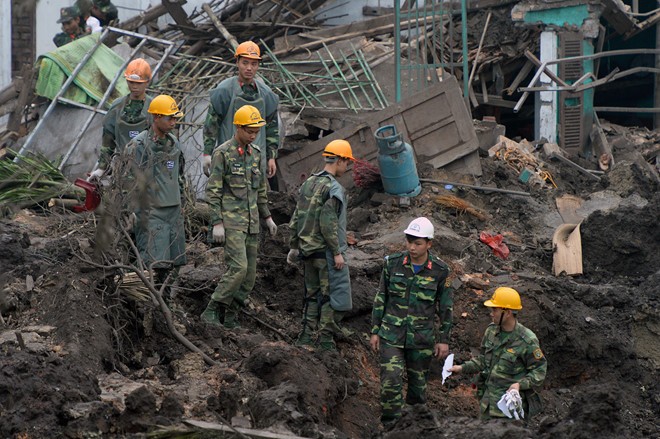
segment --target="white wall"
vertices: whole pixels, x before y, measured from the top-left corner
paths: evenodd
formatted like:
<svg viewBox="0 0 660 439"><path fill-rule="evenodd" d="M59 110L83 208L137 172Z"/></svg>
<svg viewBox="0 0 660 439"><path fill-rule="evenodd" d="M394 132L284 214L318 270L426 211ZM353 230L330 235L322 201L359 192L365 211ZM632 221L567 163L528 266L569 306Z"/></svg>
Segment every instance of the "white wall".
<svg viewBox="0 0 660 439"><path fill-rule="evenodd" d="M363 16L362 10L364 6L394 8L394 0L334 0L326 2L317 18L326 20L324 24L329 25L338 25L349 24L357 21L361 21L366 18L374 18Z"/></svg>
<svg viewBox="0 0 660 439"><path fill-rule="evenodd" d="M0 90L11 83L11 63L12 59L11 54L11 0L0 0Z"/></svg>

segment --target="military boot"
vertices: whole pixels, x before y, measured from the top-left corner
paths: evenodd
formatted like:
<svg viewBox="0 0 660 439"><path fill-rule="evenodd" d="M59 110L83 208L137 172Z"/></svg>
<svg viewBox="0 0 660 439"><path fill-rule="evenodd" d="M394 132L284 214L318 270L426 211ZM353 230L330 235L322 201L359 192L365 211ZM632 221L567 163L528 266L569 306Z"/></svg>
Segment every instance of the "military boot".
<svg viewBox="0 0 660 439"><path fill-rule="evenodd" d="M336 326L335 329L335 333L339 340L345 340L343 341L350 339L354 335L354 331L351 330L347 327L341 324L341 322L346 313L344 312L334 311L334 322Z"/></svg>
<svg viewBox="0 0 660 439"><path fill-rule="evenodd" d="M336 344L333 338L332 334L322 333L319 335L318 348L322 351L336 351Z"/></svg>
<svg viewBox="0 0 660 439"><path fill-rule="evenodd" d="M295 344L299 346L308 345L314 345L315 333L318 323L318 302L315 300L306 300L305 307L303 314L303 328Z"/></svg>
<svg viewBox="0 0 660 439"><path fill-rule="evenodd" d="M223 326L227 329L232 329L240 327L237 317L240 308L233 304L226 308L224 318Z"/></svg>
<svg viewBox="0 0 660 439"><path fill-rule="evenodd" d="M218 326L222 326L222 311L224 310L224 306L221 303L214 300L210 300L206 308L200 317L203 322Z"/></svg>
<svg viewBox="0 0 660 439"><path fill-rule="evenodd" d="M336 324L334 318L336 313L328 301L322 305L320 315L318 344L320 349L328 351L332 350L336 350L336 345L333 336L335 332Z"/></svg>

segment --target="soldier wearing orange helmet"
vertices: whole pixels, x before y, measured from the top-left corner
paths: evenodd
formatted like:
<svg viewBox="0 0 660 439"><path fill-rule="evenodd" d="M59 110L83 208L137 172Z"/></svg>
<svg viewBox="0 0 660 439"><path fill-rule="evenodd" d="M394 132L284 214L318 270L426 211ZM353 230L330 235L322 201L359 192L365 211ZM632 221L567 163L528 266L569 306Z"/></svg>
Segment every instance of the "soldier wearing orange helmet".
<svg viewBox="0 0 660 439"><path fill-rule="evenodd" d="M328 142L322 154L325 164L323 171L312 175L300 187L298 204L289 224L290 232L290 251L287 257L287 263L294 265L299 258L303 259L305 288L303 314L303 327L297 341L298 345L313 345L318 328L318 344L322 350L332 350L336 348L334 336L343 332L339 324L346 312L352 309L350 277L344 254L348 246L346 234L347 212L347 196L344 189L336 179L344 174L354 159L349 142L339 139Z"/></svg>
<svg viewBox="0 0 660 439"><path fill-rule="evenodd" d="M105 174L115 153L120 153L126 144L140 133L149 127L153 120L147 111L152 101L152 97L146 94L146 90L152 78L151 66L143 58L136 58L129 63L124 73L124 77L128 85L130 94L116 100L106 114L103 124L102 145L97 169L92 172L88 180L98 180Z"/></svg>
<svg viewBox="0 0 660 439"><path fill-rule="evenodd" d="M251 105L257 108L266 122L253 143L260 148L262 156L261 164L263 173L270 179L276 174L276 161L279 144L279 129L277 111L279 99L257 74L261 57L259 46L250 40L240 44L235 51L236 64L238 72L236 76L224 80L214 89L210 93L210 103L204 126L204 149L202 159L202 164L205 174L209 175L213 150L231 138L234 132L233 117L237 110L244 105Z"/></svg>

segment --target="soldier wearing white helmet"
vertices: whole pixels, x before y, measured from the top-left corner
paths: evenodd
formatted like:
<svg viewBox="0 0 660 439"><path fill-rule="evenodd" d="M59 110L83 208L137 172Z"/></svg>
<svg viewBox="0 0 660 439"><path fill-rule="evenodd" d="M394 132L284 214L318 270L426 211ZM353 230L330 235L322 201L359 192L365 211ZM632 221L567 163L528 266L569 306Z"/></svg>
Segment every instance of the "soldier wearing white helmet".
<svg viewBox="0 0 660 439"><path fill-rule="evenodd" d="M450 271L445 263L430 252L435 229L429 219L421 217L412 221L404 231L407 251L386 256L382 273L380 286L374 300L370 343L373 350L380 353L381 403L381 423L386 427L394 423L401 415L401 409L404 403L411 405L426 403L425 391L430 363L434 356L440 359L446 357L449 351L449 340L452 323L452 295L448 279ZM403 373L405 368L408 379L408 390L405 400L403 396ZM436 316L439 324L435 324Z"/></svg>

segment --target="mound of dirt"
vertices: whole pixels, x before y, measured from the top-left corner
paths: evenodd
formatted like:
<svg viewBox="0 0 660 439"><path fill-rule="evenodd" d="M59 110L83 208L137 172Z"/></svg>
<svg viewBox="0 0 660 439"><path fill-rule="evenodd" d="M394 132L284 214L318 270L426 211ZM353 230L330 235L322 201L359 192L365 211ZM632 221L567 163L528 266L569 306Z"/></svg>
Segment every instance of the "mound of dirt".
<svg viewBox="0 0 660 439"><path fill-rule="evenodd" d="M276 238L264 236L260 242L257 284L240 319L241 328L229 331L202 323L199 318L225 268L222 247L208 247L199 230L188 244L189 264L180 271L169 303L172 314L172 328L143 286L129 282L124 265L94 252L94 215L21 212L11 221L1 220L0 337L0 437L69 437L157 435L161 437L214 436L222 428L261 429L313 438L413 437L556 438L612 437L623 438L653 437L658 434L660 350L656 339L660 333L659 198L654 170L635 162L619 162L599 181L553 161L547 165L559 189L529 187L508 165L483 157L481 185L530 192L525 196L463 189L448 193L443 186L425 183L421 194L406 205L391 196L373 191L352 191L349 211L352 245L348 251L354 307L343 323L354 333L338 341L338 352L325 352L293 345L301 324L303 268L286 264L289 233L286 225L296 205L292 194L270 193L271 210L280 228ZM450 348L460 363L475 354L490 318L483 302L496 286L509 285L521 291L524 303L519 320L536 333L550 365L542 393L545 413L525 424L476 420L478 407L469 378L452 377L442 386L438 362L431 366L427 407L411 407L390 431L380 431L378 363L368 344L371 308L385 254L402 249L402 230L411 219L425 214L438 226L433 250L451 266L454 291L454 326ZM581 225L584 274L576 276L552 276L553 230L563 222L554 200L565 193L584 199ZM481 231L502 234L511 254L503 260L478 239ZM171 328L199 348L207 359L183 346L171 335ZM461 178L422 166L422 176L432 179ZM440 195L459 197L464 209L441 203Z"/></svg>

